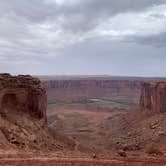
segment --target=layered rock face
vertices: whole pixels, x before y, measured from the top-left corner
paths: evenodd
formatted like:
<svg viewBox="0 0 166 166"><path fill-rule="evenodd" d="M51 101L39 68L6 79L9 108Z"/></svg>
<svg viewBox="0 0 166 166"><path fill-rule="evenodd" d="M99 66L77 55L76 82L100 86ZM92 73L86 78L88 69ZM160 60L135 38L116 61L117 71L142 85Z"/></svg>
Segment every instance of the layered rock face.
<svg viewBox="0 0 166 166"><path fill-rule="evenodd" d="M39 119L44 119L46 122L46 113L47 101L46 92L44 88L43 88L39 79L35 78L32 77L28 75L24 75L12 76L9 74L0 74L0 113L4 115L4 114L8 114L8 112L16 111L25 113L29 114L29 115Z"/></svg>
<svg viewBox="0 0 166 166"><path fill-rule="evenodd" d="M105 79L101 80L101 79L96 80L94 79L81 79L79 80L53 80L43 81L43 85L48 93L48 100L68 100L75 99L83 97L94 98L99 98L106 97L108 98L117 95L126 95L139 94L141 86L141 82L136 80L118 80L111 79L113 80Z"/></svg>
<svg viewBox="0 0 166 166"><path fill-rule="evenodd" d="M166 112L166 82L164 81L160 81L162 82L146 82L142 84L141 95L140 100L140 104L143 109L147 109L152 111L155 112Z"/></svg>

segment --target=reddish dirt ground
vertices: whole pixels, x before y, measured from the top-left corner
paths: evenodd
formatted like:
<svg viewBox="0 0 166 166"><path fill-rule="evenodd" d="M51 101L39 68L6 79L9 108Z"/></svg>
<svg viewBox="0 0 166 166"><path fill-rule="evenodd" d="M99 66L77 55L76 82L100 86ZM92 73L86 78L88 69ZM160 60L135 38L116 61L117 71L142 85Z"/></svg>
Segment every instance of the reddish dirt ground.
<svg viewBox="0 0 166 166"><path fill-rule="evenodd" d="M6 152L1 151L0 154L0 165L9 166L7 165L18 166L30 166L28 165L40 166L44 165L49 166L55 166L53 165L60 166L147 166L152 165L150 166L162 165L166 165L166 161L165 156L161 157L148 157L145 153L144 156L137 153L129 153L128 152L127 157L120 157L116 154L104 154L96 155L98 156L94 159L92 154L87 154L70 152L60 153L51 153L47 152L47 153L38 152L14 151L10 151Z"/></svg>
<svg viewBox="0 0 166 166"><path fill-rule="evenodd" d="M48 121L49 125L55 128L59 131L75 139L82 145L95 151L105 152L106 151L121 149L126 149L130 151L141 150L141 151L145 150L151 146L158 148L165 152L166 148L166 140L165 142L166 135L166 131L165 127L166 123L166 118L165 114L153 114L135 109L126 111L122 110L116 111L106 111L100 112L93 110L95 109L89 110L83 109L81 105L73 106L65 106L55 107L49 108L48 115Z"/></svg>

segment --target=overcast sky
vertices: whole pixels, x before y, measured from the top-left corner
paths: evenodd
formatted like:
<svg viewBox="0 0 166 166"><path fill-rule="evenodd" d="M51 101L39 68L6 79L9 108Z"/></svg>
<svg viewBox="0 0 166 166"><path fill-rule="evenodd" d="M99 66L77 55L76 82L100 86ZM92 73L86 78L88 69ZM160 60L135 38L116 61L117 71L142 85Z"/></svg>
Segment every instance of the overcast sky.
<svg viewBox="0 0 166 166"><path fill-rule="evenodd" d="M124 75L147 76L166 76L166 0L0 0L0 72L9 72L15 74L55 74L94 74Z"/></svg>

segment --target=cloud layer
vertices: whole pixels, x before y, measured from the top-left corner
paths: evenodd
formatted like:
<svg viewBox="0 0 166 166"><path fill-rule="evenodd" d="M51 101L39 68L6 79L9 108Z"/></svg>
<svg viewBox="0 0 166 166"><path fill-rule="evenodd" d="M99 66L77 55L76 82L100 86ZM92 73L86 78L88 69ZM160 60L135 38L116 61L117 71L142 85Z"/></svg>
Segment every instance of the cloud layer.
<svg viewBox="0 0 166 166"><path fill-rule="evenodd" d="M4 72L42 74L102 74L125 75L129 75L166 76L166 68L164 64L166 61L165 53L166 49L166 4L165 0L101 0L27 0L1 0L0 5L0 70ZM151 67L149 62L154 65ZM87 65L86 69L82 67ZM28 64L27 68L23 67ZM131 70L132 67L136 69Z"/></svg>

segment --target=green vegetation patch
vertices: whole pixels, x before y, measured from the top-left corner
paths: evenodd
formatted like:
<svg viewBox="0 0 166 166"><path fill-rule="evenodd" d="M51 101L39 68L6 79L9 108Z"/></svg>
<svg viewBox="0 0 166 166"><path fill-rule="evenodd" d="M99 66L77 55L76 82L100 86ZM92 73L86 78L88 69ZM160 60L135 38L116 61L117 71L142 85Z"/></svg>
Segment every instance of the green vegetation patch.
<svg viewBox="0 0 166 166"><path fill-rule="evenodd" d="M66 101L62 101L48 102L48 106L57 106L69 104L84 104L93 103L97 101L94 101L88 98L81 98L77 100Z"/></svg>
<svg viewBox="0 0 166 166"><path fill-rule="evenodd" d="M127 106L132 104L134 105L138 103L138 98L124 98L126 97L122 98L119 97L115 98L89 98L83 97L75 100L65 101L56 101L48 102L48 106L59 106L73 104L82 104L97 103L108 103L108 104L110 103L112 105L116 105L114 106L118 105Z"/></svg>

